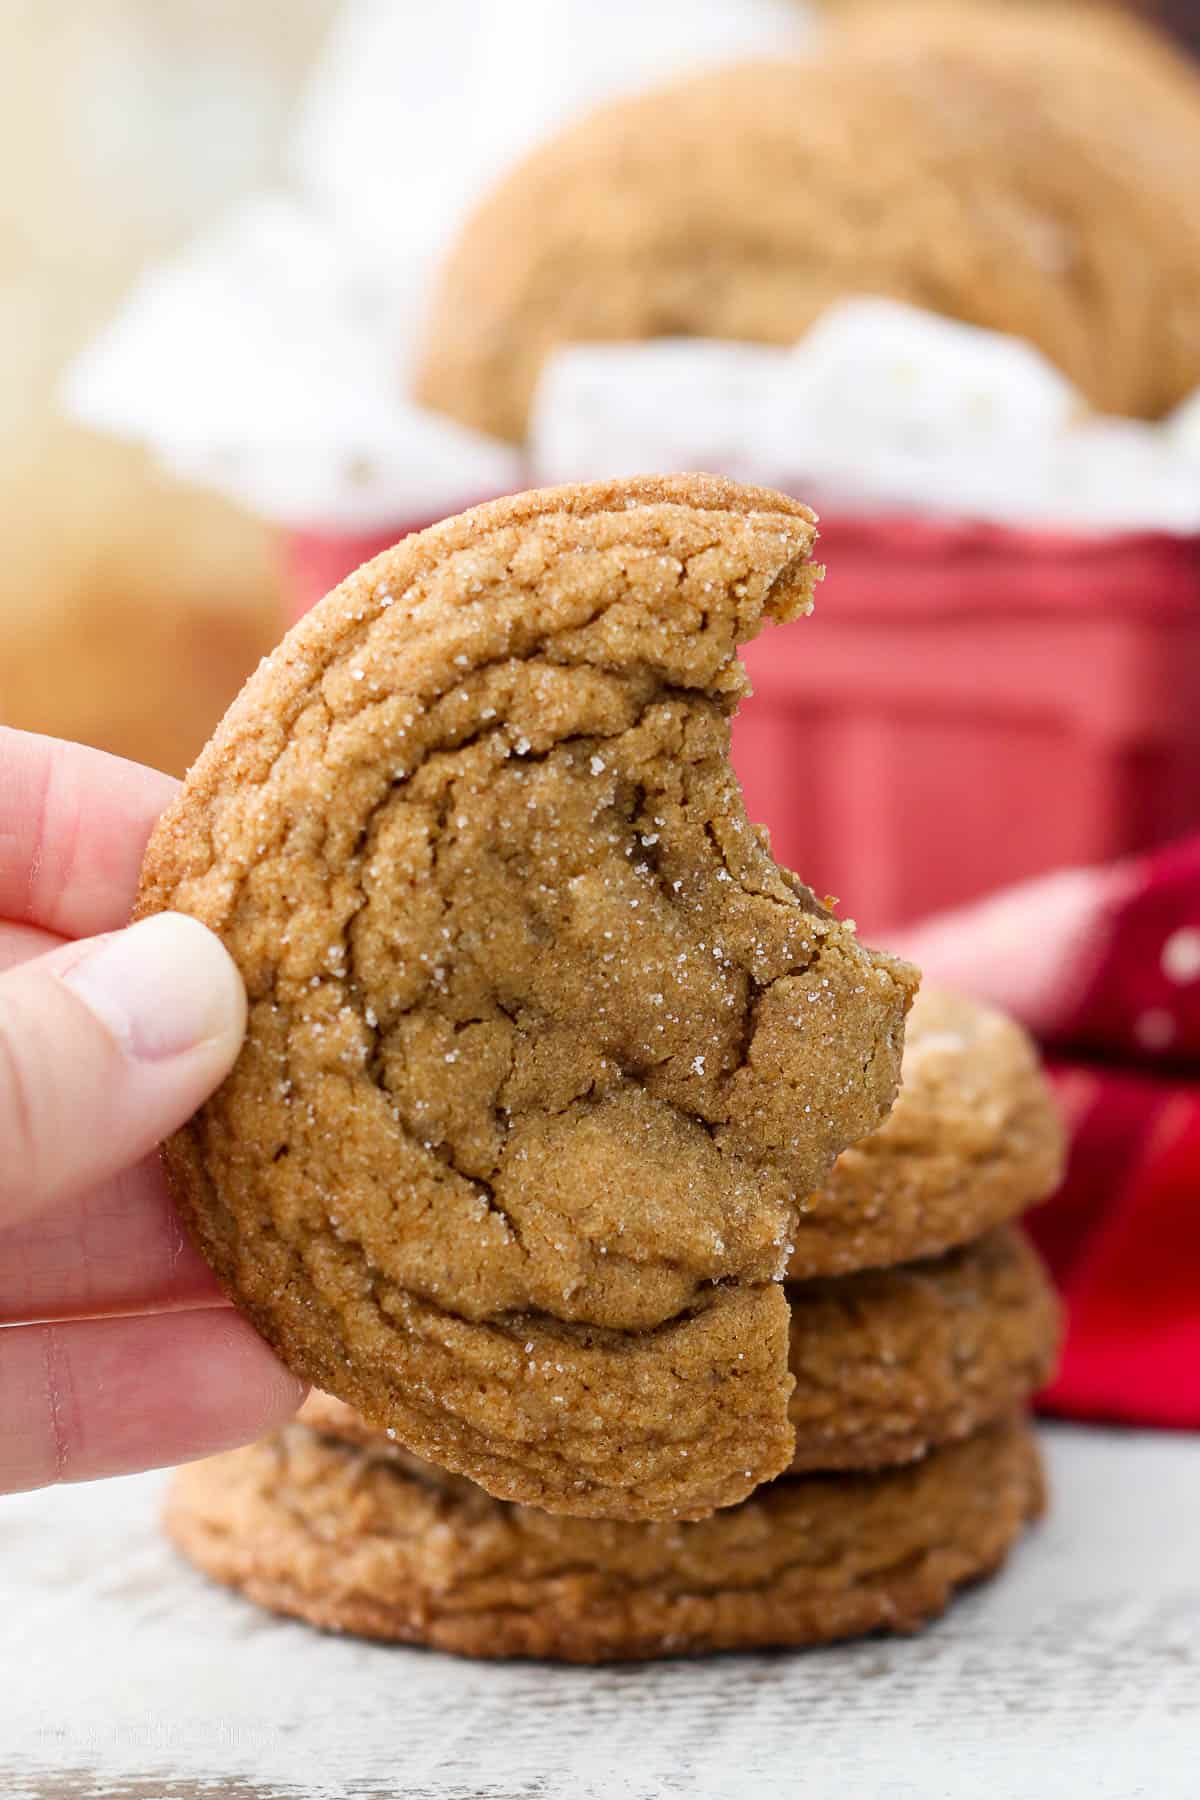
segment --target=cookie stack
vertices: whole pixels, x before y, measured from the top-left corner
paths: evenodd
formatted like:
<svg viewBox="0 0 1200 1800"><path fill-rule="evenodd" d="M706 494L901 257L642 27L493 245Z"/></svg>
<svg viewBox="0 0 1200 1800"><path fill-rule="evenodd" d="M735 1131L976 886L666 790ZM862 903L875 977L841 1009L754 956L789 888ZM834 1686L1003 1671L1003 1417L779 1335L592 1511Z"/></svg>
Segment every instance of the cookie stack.
<svg viewBox="0 0 1200 1800"><path fill-rule="evenodd" d="M597 1660L827 1639L928 1618L961 1583L994 1567L1041 1501L1037 1456L1020 1412L1053 1356L1055 1309L1035 1260L1008 1222L1056 1179L1059 1135L1032 1048L1014 1025L965 1001L926 996L911 1014L916 971L872 950L768 853L729 767L729 719L746 692L737 643L812 606L814 519L795 499L709 477L674 477L544 491L485 506L408 540L356 574L295 629L244 690L162 820L148 852L140 909L182 908L222 934L248 987L248 1031L238 1065L166 1151L182 1219L233 1299L317 1395L302 1420L261 1444L183 1473L171 1500L170 1530L195 1562L264 1602L323 1624L478 1653Z"/></svg>
<svg viewBox="0 0 1200 1800"><path fill-rule="evenodd" d="M962 998L928 992L911 1012L901 1095L885 1126L843 1157L806 1212L790 1267L793 1469L743 1502L696 1523L637 1523L564 1517L501 1500L410 1455L339 1400L314 1393L298 1422L259 1444L181 1471L170 1496L166 1526L179 1548L204 1571L265 1606L332 1629L485 1657L528 1656L587 1662L822 1642L882 1629L910 1631L942 1610L956 1588L993 1570L1043 1502L1039 1457L1022 1409L1051 1371L1059 1329L1056 1303L1036 1257L1012 1218L1056 1182L1061 1135L1047 1086L1025 1035L1005 1017Z"/></svg>

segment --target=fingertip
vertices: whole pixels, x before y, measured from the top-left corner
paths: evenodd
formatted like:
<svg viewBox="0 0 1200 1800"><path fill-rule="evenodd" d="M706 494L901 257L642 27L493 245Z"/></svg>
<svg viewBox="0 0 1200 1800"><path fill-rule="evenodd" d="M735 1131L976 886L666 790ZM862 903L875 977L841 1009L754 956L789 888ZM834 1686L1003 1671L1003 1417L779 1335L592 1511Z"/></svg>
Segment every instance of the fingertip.
<svg viewBox="0 0 1200 1800"><path fill-rule="evenodd" d="M196 1338L194 1362L180 1397L185 1406L191 1445L172 1460L188 1460L247 1443L289 1422L307 1398L308 1387L283 1364L246 1318L230 1307L219 1307L188 1315L188 1333Z"/></svg>
<svg viewBox="0 0 1200 1800"><path fill-rule="evenodd" d="M0 1492L32 1488L56 1482L91 1480L195 1460L247 1443L285 1424L302 1404L306 1391L243 1317L224 1307L183 1313L17 1327L0 1332Z"/></svg>
<svg viewBox="0 0 1200 1800"><path fill-rule="evenodd" d="M70 944L0 975L0 1207L12 1217L30 1214L102 1182L135 1162L181 1125L209 1098L237 1060L245 1030L248 1004L239 971L219 939L196 919L166 912L102 938Z"/></svg>
<svg viewBox="0 0 1200 1800"><path fill-rule="evenodd" d="M234 1063L245 1031L247 1003L241 975L221 940L200 921L185 914L166 912L149 917L90 946L84 955L71 959L60 978L105 1027L127 1056L143 1062L161 1062L196 1053L220 1076Z"/></svg>
<svg viewBox="0 0 1200 1800"><path fill-rule="evenodd" d="M287 1423L300 1409L308 1395L308 1385L284 1365L247 1319L229 1306L205 1309L203 1327L212 1334L217 1382L224 1384L224 1394L213 1392L218 1417L228 1421L230 1429L237 1428L237 1442L244 1442Z"/></svg>

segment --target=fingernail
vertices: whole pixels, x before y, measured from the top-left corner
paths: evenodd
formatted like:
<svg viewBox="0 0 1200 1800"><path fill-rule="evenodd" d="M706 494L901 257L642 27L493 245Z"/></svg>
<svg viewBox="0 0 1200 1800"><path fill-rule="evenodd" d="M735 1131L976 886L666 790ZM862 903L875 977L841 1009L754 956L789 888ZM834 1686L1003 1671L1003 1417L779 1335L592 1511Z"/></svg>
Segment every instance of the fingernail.
<svg viewBox="0 0 1200 1800"><path fill-rule="evenodd" d="M211 1040L242 1035L245 1018L245 995L240 976L220 940L195 918L164 912L103 939L72 964L60 977L130 1055L148 1062L178 1056Z"/></svg>

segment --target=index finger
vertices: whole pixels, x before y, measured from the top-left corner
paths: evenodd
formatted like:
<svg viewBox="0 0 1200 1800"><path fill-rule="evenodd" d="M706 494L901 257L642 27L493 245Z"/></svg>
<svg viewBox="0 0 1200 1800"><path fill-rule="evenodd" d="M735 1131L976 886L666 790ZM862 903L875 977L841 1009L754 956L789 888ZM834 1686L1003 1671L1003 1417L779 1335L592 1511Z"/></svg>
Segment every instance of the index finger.
<svg viewBox="0 0 1200 1800"><path fill-rule="evenodd" d="M136 892L143 853L152 828L178 786L171 777L90 748L0 727L0 917L74 939L117 929L127 923Z"/></svg>

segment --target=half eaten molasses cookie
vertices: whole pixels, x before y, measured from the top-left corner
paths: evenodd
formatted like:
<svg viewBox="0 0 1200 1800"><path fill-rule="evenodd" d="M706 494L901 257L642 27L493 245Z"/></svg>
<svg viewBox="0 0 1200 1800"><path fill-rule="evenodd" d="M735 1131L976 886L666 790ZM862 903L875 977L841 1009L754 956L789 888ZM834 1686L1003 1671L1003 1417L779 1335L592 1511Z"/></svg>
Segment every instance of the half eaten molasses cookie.
<svg viewBox="0 0 1200 1800"><path fill-rule="evenodd" d="M293 630L243 691L160 824L148 852L139 912L179 908L218 931L242 971L250 1000L247 1039L234 1072L167 1148L167 1168L185 1223L230 1295L298 1374L347 1401L413 1451L501 1496L560 1512L631 1519L701 1516L737 1501L792 1461L785 1271L803 1198L821 1186L840 1151L878 1126L894 1100L914 970L866 950L797 878L777 868L747 817L729 761L729 719L747 688L736 647L764 625L811 609L813 515L788 497L699 476L548 490L485 506L410 538L351 577Z"/></svg>

